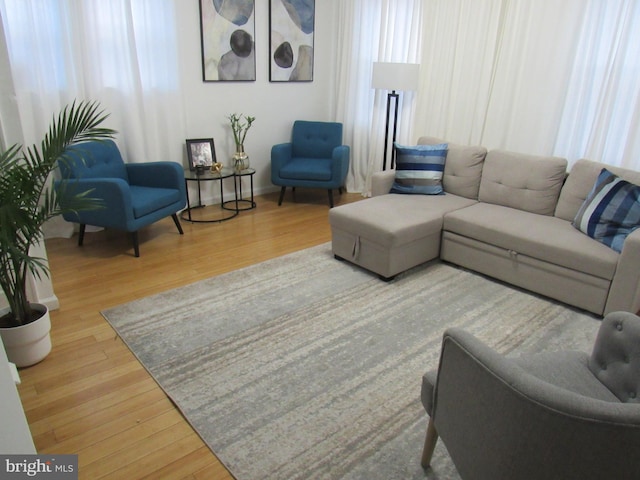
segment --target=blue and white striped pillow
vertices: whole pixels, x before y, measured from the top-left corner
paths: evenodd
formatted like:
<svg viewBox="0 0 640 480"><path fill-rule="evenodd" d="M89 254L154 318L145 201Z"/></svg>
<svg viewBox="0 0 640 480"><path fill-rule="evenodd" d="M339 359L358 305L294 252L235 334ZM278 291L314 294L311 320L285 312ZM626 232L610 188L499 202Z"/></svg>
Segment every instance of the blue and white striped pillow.
<svg viewBox="0 0 640 480"><path fill-rule="evenodd" d="M573 221L573 225L584 233L610 247L616 251L621 252L626 237L640 226L640 187L622 179L606 169L602 169L591 191L583 203Z"/></svg>
<svg viewBox="0 0 640 480"><path fill-rule="evenodd" d="M396 168L394 181L390 193L438 195L443 193L442 181L447 153L448 144L405 146L394 143L396 154Z"/></svg>

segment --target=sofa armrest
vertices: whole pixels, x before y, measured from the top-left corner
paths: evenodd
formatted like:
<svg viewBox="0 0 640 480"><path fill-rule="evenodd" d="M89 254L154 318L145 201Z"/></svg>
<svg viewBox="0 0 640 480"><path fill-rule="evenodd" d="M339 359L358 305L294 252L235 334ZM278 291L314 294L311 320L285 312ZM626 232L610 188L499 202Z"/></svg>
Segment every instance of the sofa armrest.
<svg viewBox="0 0 640 480"><path fill-rule="evenodd" d="M625 240L622 251L619 257L617 266L610 290L605 308L604 315L611 312L618 311L624 311L635 313L640 309L640 269L637 268L640 263L640 228L631 233Z"/></svg>
<svg viewBox="0 0 640 480"><path fill-rule="evenodd" d="M393 184L395 176L395 170L386 170L384 171L376 172L372 175L371 184L371 196L377 196L387 194L389 193Z"/></svg>

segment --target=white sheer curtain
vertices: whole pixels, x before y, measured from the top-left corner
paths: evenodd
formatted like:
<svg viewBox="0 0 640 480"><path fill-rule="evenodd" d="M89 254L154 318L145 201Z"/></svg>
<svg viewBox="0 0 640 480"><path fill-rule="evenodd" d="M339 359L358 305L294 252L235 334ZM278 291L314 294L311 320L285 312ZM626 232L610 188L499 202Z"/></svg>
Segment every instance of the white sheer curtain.
<svg viewBox="0 0 640 480"><path fill-rule="evenodd" d="M605 3L592 0L583 7L585 12L580 34L575 60L571 65L571 75L562 117L555 146L555 152L570 159L588 158L627 168L640 169L640 0L609 0Z"/></svg>
<svg viewBox="0 0 640 480"><path fill-rule="evenodd" d="M351 145L351 163L346 187L349 191L367 193L370 188L370 177L372 172L380 170L382 165L387 92L377 92L371 88L372 66L375 61L419 63L421 44L422 0L352 0L339 3L340 30L338 36L338 64L336 82L336 118L345 124L345 143ZM401 95L398 142L408 142L412 139L410 129L414 112L414 94L404 91Z"/></svg>
<svg viewBox="0 0 640 480"><path fill-rule="evenodd" d="M485 0L479 3L460 0L426 0L423 26L422 77L414 131L442 137L455 142L534 153L566 156L572 164L580 157L640 169L640 141L637 134L639 125L640 61L637 48L640 43L640 0L616 0L605 2L597 0L579 0L522 2L513 0Z"/></svg>
<svg viewBox="0 0 640 480"><path fill-rule="evenodd" d="M98 100L110 116L107 124L120 132L116 140L128 161L147 161L167 158L166 151L175 151L175 138L184 139L184 119L179 82L176 25L173 0L68 0L46 1L24 0L0 0L0 4L21 125L25 142L29 144L39 140L56 112L75 99Z"/></svg>
<svg viewBox="0 0 640 480"><path fill-rule="evenodd" d="M465 0L427 0L425 4L421 83L414 129L418 134L436 136L462 144L473 144L481 142L488 103L495 80L493 73L499 52L497 45L504 24L505 0L487 0L480 2L469 2Z"/></svg>

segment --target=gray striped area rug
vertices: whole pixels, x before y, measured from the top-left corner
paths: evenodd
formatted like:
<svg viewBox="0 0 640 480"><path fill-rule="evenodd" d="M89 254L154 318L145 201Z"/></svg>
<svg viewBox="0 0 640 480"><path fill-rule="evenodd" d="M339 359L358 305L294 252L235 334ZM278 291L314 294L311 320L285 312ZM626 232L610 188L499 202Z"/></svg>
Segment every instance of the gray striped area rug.
<svg viewBox="0 0 640 480"><path fill-rule="evenodd" d="M102 313L215 454L237 479L459 479L443 444L439 441L431 468L425 472L419 462L427 419L419 398L422 373L437 366L442 335L447 326L463 327L506 355L558 349L590 350L600 322L596 317L438 261L419 266L386 284L370 273L334 259L328 243L113 308Z"/></svg>

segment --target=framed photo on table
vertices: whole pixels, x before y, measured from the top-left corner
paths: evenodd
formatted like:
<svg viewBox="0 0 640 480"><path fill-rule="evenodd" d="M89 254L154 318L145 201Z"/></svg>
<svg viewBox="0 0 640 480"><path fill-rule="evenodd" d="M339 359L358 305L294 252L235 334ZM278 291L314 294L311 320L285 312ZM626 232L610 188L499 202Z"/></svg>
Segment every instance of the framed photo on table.
<svg viewBox="0 0 640 480"><path fill-rule="evenodd" d="M195 170L199 168L209 169L216 161L216 157L213 138L205 138L203 139L187 139L186 142L188 161L190 170Z"/></svg>

